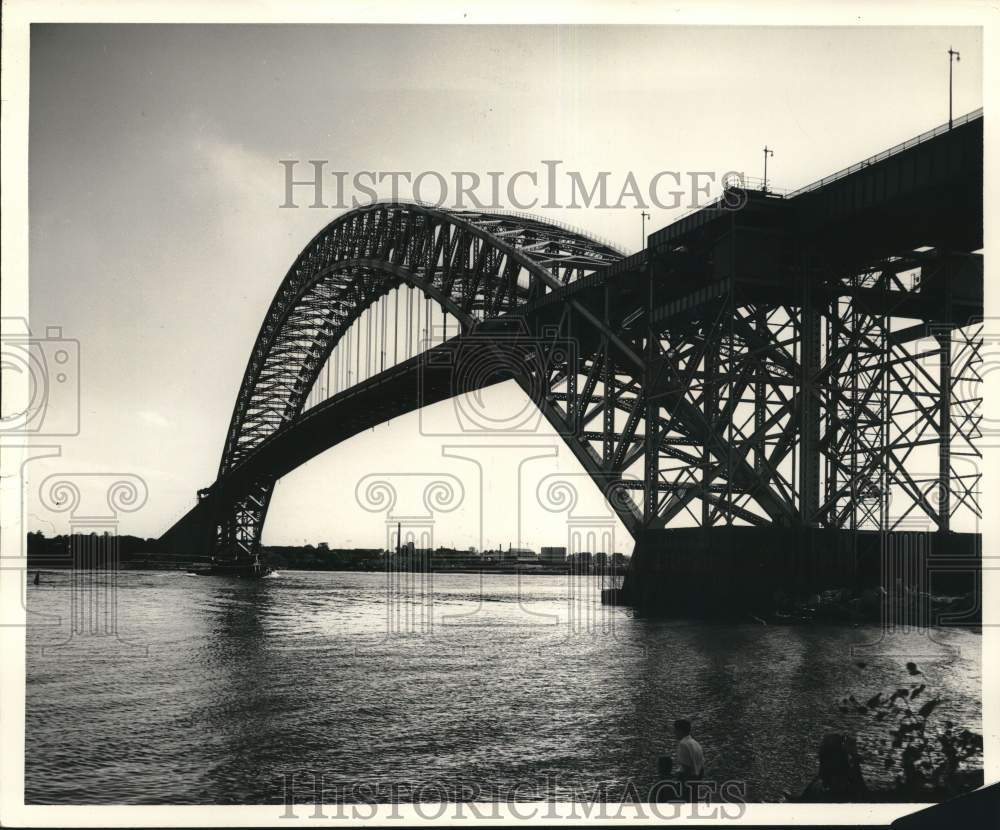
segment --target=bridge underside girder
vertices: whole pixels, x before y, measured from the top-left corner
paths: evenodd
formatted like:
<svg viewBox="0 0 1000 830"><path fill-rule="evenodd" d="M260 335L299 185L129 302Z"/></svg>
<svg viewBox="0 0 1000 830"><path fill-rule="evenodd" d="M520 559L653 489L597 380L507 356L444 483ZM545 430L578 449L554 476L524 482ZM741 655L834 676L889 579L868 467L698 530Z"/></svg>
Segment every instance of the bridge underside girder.
<svg viewBox="0 0 1000 830"><path fill-rule="evenodd" d="M906 286L892 267L874 267L850 273L776 304L756 281L723 280L708 299L670 301L653 314L654 337L646 393L656 401L657 425L678 412L680 401L701 412L706 434L724 439L725 459L715 456L704 443L675 463L664 452L652 467L661 488L648 488L650 527L666 526L683 513L691 524L770 524L843 528L894 528L916 521L947 531L953 514L961 509L978 519L980 395L978 391L982 324L953 294L953 285L982 272L979 257L929 255ZM690 428L677 428L676 419L655 433L660 442L691 437ZM776 521L759 496L768 493L783 515ZM935 304L931 320L908 316L929 303Z"/></svg>

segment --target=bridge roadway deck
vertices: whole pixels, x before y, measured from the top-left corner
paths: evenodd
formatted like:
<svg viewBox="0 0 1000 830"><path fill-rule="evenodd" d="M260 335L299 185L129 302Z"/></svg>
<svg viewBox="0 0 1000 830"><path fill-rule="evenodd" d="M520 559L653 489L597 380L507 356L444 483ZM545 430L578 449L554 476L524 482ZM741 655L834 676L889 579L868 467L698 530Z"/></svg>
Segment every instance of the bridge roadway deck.
<svg viewBox="0 0 1000 830"><path fill-rule="evenodd" d="M983 119L980 111L958 120L953 131L935 130L784 197L751 189L729 194L728 199L746 198L740 209L727 208L721 199L686 215L650 235L648 248L537 300L516 312L542 322L555 320L568 297L599 309L607 301L607 314L612 323L649 306L649 279L653 281L654 322L711 301L733 286L749 302L798 305L805 277L811 279L820 298L832 299L848 290L835 281L846 273L895 257L912 257L917 250L935 249L931 257L964 256L968 261L956 273L950 318L944 319L946 305L937 291L889 292L866 291L866 307L889 315L961 326L983 315L982 259L968 255L982 248Z"/></svg>
<svg viewBox="0 0 1000 830"><path fill-rule="evenodd" d="M424 407L513 378L509 359L496 359L496 349L503 348L508 353L526 343L531 348L530 338L526 341L515 334L497 341L489 341L485 338L456 337L408 359L335 395L307 410L267 438L248 460L213 485L210 498L225 499L239 493L252 481L260 477L280 478L325 450L365 430ZM483 356L497 367L491 371L473 374L471 382L468 373L455 371L461 360L470 365L481 365Z"/></svg>

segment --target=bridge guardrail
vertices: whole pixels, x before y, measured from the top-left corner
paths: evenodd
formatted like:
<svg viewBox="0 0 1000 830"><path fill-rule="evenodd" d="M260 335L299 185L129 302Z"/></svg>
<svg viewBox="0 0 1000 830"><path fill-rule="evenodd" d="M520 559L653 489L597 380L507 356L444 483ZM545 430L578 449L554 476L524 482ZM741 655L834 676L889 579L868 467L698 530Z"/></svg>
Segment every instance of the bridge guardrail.
<svg viewBox="0 0 1000 830"><path fill-rule="evenodd" d="M771 186L764 188L762 179L742 176L739 185L744 189L761 191L778 198L790 199L817 189L936 137L954 128L983 117L983 109L980 108L952 120L951 126L945 123L872 156L795 190ZM693 208L679 215L661 230L668 228L699 212L715 209L722 209L725 194L704 205ZM726 186L727 192L732 187Z"/></svg>
<svg viewBox="0 0 1000 830"><path fill-rule="evenodd" d="M960 126L983 117L983 107L952 120L952 125L946 123L896 145L875 155L863 160L803 187L791 192L789 199L824 186L830 183L918 145L949 131L955 127Z"/></svg>

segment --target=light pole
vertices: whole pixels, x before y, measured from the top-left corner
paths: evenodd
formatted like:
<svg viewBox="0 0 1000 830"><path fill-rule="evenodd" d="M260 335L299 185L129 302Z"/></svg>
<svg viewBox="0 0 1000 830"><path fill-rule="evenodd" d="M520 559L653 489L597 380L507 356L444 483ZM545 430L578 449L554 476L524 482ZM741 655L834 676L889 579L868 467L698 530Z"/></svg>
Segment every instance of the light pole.
<svg viewBox="0 0 1000 830"><path fill-rule="evenodd" d="M768 156L773 156L773 150L769 149L766 145L763 149L764 157L764 170L762 192L767 192L767 162Z"/></svg>
<svg viewBox="0 0 1000 830"><path fill-rule="evenodd" d="M952 130L953 116L952 118L953 91L952 87L953 77L953 65L955 61L960 61L960 53L949 46L948 52L949 58L949 130Z"/></svg>
<svg viewBox="0 0 1000 830"><path fill-rule="evenodd" d="M642 240L640 250L644 249L646 245L645 224L646 219L650 218L650 214L646 213L644 210L641 212L642 230Z"/></svg>

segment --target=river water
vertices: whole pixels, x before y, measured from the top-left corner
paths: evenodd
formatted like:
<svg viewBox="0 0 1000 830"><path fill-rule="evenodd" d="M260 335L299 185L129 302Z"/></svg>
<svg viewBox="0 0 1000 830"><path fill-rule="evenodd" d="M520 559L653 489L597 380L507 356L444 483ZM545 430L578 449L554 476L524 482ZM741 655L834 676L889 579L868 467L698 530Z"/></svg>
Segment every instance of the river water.
<svg viewBox="0 0 1000 830"><path fill-rule="evenodd" d="M288 572L257 582L152 571L121 573L113 583L51 571L27 588L26 801L47 804L253 804L282 802L290 775L319 772L329 791L351 798L359 783L432 800L457 791L481 798L536 792L562 799L583 798L604 782L612 792L629 780L644 793L656 778L656 756L675 752L670 723L689 716L706 755L706 778L744 782L749 800L771 800L802 789L816 774L816 750L824 731L856 729L869 749L887 738L887 728L853 709L843 712L839 701L911 684L905 663L915 661L929 690L944 700L936 715L980 732L980 635L959 627L883 635L878 627L715 624L641 619L628 610L600 606L600 579L582 576ZM864 773L878 777L883 764L869 752Z"/></svg>

